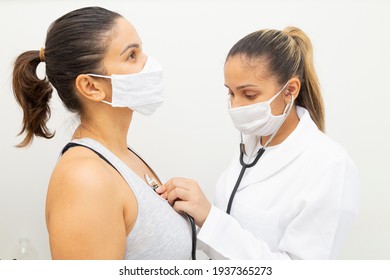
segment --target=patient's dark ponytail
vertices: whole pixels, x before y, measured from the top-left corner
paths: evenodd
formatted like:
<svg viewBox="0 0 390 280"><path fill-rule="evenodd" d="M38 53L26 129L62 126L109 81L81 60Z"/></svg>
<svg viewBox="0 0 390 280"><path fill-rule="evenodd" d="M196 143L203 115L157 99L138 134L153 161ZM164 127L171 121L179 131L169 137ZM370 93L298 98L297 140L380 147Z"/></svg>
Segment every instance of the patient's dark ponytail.
<svg viewBox="0 0 390 280"><path fill-rule="evenodd" d="M47 122L50 117L50 110L49 103L54 87L63 103L69 111L82 115L83 107L77 96L75 88L75 81L78 75L87 73L104 72L102 61L110 41L115 34L116 20L122 16L117 13L98 7L86 7L68 13L55 20L48 30L44 49L24 52L16 59L13 74L13 91L17 101L23 110L23 122L20 134L25 133L25 138L17 147L25 147L32 142L34 135L46 138L51 138L55 135L47 128ZM46 78L40 79L36 73L37 65L43 61L46 65Z"/></svg>
<svg viewBox="0 0 390 280"><path fill-rule="evenodd" d="M28 51L23 53L16 59L13 74L13 90L16 99L23 111L23 117L22 128L20 134L26 133L24 140L16 146L20 147L24 147L31 143L34 135L46 138L48 139L53 137L55 134L50 132L46 125L51 113L49 105L49 101L52 95L53 89L49 82L46 78L41 79L37 76L36 72L38 64L41 62L40 55L40 51Z"/></svg>

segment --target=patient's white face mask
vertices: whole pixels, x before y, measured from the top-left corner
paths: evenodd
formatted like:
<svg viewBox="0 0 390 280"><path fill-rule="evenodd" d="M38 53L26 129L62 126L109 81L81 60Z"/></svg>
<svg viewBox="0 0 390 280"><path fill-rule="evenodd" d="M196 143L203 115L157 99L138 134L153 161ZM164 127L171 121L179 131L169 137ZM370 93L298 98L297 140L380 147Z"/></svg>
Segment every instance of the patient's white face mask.
<svg viewBox="0 0 390 280"><path fill-rule="evenodd" d="M276 116L272 114L270 105L275 99L286 87L288 83L286 83L284 87L270 99L268 101L240 107L231 108L229 101L229 107L228 111L235 127L241 132L246 135L267 136L277 132L287 117L293 105L293 95L291 102L287 104L282 115Z"/></svg>
<svg viewBox="0 0 390 280"><path fill-rule="evenodd" d="M162 68L160 64L149 55L143 69L137 73L121 75L114 74L109 76L94 74L87 74L91 76L111 79L112 87L112 103L103 100L101 101L112 106L113 107L127 107L134 111L138 112L145 115L152 115L156 110L164 101L162 79Z"/></svg>

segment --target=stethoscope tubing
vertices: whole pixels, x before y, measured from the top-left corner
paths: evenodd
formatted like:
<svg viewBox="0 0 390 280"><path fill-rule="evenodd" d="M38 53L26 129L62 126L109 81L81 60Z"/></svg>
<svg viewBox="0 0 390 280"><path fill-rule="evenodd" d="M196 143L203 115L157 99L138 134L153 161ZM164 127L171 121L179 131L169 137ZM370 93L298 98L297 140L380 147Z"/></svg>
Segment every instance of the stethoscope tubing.
<svg viewBox="0 0 390 280"><path fill-rule="evenodd" d="M186 213L186 217L187 216L189 220L191 225L192 237L192 245L191 258L192 260L196 260L196 255L197 237L196 228L194 218Z"/></svg>
<svg viewBox="0 0 390 280"><path fill-rule="evenodd" d="M260 148L256 155L255 159L250 163L245 163L243 158L244 156L244 144L240 142L240 163L242 167L239 175L235 185L231 194L229 200L226 212L228 214L230 214L232 206L233 201L238 188L240 184L245 173L246 169L250 168L256 165L258 161L261 157L265 151L265 147Z"/></svg>

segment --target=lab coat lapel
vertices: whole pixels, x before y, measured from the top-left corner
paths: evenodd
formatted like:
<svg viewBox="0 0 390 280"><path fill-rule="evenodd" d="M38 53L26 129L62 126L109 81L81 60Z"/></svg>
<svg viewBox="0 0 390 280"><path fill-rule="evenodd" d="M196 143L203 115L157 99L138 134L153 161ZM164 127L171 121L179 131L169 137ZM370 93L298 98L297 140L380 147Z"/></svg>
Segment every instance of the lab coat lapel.
<svg viewBox="0 0 390 280"><path fill-rule="evenodd" d="M297 106L300 119L300 121L297 127L284 142L277 146L266 151L255 166L246 170L246 173L239 188L239 190L263 180L285 167L304 151L312 141L318 130L315 124L311 119L307 110ZM241 169L241 165L237 163L239 167L236 168Z"/></svg>

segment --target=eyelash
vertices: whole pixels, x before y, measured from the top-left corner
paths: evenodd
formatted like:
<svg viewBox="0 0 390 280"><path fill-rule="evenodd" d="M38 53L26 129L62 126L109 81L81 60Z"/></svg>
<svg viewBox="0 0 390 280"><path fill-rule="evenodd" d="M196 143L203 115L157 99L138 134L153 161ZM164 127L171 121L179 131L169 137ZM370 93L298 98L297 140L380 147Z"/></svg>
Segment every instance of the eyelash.
<svg viewBox="0 0 390 280"><path fill-rule="evenodd" d="M248 95L244 94L244 97L250 100L253 100L257 98L257 97L256 93L255 95ZM235 96L233 92L229 90L228 92L228 96L232 97L236 97Z"/></svg>
<svg viewBox="0 0 390 280"><path fill-rule="evenodd" d="M135 59L135 52L132 51L132 53L131 51L127 57L127 60L131 59Z"/></svg>
<svg viewBox="0 0 390 280"><path fill-rule="evenodd" d="M257 95L245 95L245 97L251 100L252 100L256 99Z"/></svg>

